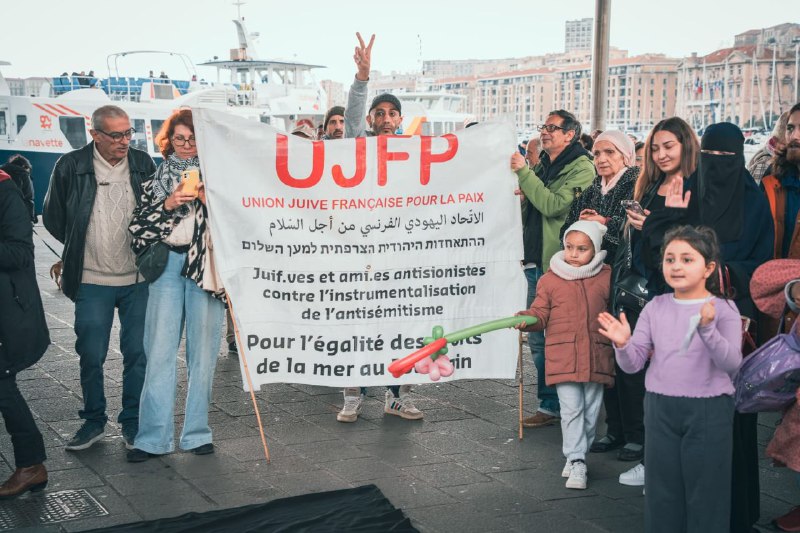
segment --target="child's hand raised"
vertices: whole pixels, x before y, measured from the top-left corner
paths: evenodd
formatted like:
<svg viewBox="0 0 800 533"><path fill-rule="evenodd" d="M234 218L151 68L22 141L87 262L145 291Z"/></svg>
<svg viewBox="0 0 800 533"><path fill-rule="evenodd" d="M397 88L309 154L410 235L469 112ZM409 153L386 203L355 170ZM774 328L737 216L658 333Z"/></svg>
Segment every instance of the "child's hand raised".
<svg viewBox="0 0 800 533"><path fill-rule="evenodd" d="M618 320L612 315L606 312L598 314L598 320L601 327L598 331L610 340L618 347L624 346L631 337L631 329L624 313L620 313L620 320Z"/></svg>
<svg viewBox="0 0 800 533"><path fill-rule="evenodd" d="M699 326L707 326L712 322L715 317L715 308L713 300L708 300L701 309L700 313L700 317Z"/></svg>

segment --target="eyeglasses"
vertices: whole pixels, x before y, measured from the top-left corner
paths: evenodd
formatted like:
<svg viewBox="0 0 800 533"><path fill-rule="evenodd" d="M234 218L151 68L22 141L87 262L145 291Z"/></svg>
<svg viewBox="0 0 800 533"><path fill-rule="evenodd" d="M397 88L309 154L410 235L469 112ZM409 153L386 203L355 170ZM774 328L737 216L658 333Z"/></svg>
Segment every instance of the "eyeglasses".
<svg viewBox="0 0 800 533"><path fill-rule="evenodd" d="M560 130L567 131L565 128L552 124L545 124L538 127L538 131L540 132L547 131L548 133L552 133L556 131L556 130Z"/></svg>
<svg viewBox="0 0 800 533"><path fill-rule="evenodd" d="M135 128L131 128L123 132L106 132L99 129L94 129L97 131L111 138L113 142L118 143L122 142L123 138L130 140L136 132Z"/></svg>
<svg viewBox="0 0 800 533"><path fill-rule="evenodd" d="M187 145L187 143L190 148L196 146L196 140L193 136L187 139L181 136L176 136L172 138L172 144L176 146L182 147Z"/></svg>

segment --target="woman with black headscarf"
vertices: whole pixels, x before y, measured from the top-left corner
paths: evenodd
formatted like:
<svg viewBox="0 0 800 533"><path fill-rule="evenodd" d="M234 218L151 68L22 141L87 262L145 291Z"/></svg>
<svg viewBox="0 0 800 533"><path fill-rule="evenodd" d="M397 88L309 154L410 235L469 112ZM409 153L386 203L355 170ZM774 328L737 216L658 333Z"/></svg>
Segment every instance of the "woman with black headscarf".
<svg viewBox="0 0 800 533"><path fill-rule="evenodd" d="M758 316L749 291L750 278L757 267L772 258L774 235L774 229L766 199L745 167L743 152L744 136L738 127L729 123L717 123L708 127L701 140L701 150L697 172L685 182L682 189L679 183L670 190L665 201L666 208L648 217L643 227L644 253L649 256L647 262L657 261L665 232L678 225L688 224L708 226L715 230L721 243L722 267L717 275L721 275L726 286L732 288L732 297L741 315L752 318ZM735 413L734 420L731 521L730 529L733 533L750 532L760 513L757 439L757 415Z"/></svg>
<svg viewBox="0 0 800 533"><path fill-rule="evenodd" d="M705 225L715 230L720 241L723 262L731 281L724 280L725 285L733 288L733 297L741 315L754 318L756 311L749 294L749 282L753 272L758 266L772 258L774 231L767 201L745 167L743 155L743 135L738 127L730 123L717 123L708 127L701 140L701 149L697 171L684 182L682 190L679 183L672 187L665 200L666 208L646 218L642 231L645 262L660 265L660 250L665 232L678 225Z"/></svg>

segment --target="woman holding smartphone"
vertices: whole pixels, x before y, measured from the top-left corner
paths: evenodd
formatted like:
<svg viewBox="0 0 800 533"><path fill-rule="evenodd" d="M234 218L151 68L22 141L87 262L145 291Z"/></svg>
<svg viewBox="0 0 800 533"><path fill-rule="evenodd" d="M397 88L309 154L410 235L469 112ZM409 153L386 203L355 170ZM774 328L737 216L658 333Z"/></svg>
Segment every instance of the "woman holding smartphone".
<svg viewBox="0 0 800 533"><path fill-rule="evenodd" d="M621 131L609 130L602 133L595 139L592 147L593 161L598 176L573 204L561 230L561 237L563 242L564 232L577 220L590 220L605 225L607 229L602 241L602 249L607 251L606 264L614 258L626 217L622 202L631 199L639 170L635 163L635 150L633 141Z"/></svg>
<svg viewBox="0 0 800 533"><path fill-rule="evenodd" d="M150 286L145 323L144 344L147 360L146 375L141 397L139 431L126 459L130 462L142 462L152 456L170 453L174 450L174 406L176 394L177 354L183 331L186 330L186 357L188 384L184 422L179 444L180 448L198 455L213 454L212 433L208 423L208 407L211 399L213 378L220 345L224 290L216 275L211 248L204 186L201 180L191 109L181 109L172 114L164 123L156 138L164 159L151 180L145 183L142 202L135 211L129 228L133 236L132 248L137 253L159 241L167 245L169 251L165 270Z"/></svg>

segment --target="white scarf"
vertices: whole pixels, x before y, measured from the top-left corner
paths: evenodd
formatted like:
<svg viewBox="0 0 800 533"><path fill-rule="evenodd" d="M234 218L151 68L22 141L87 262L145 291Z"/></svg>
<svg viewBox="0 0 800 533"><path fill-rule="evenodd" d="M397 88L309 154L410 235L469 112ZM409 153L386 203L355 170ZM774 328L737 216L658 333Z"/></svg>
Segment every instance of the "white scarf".
<svg viewBox="0 0 800 533"><path fill-rule="evenodd" d="M623 167L612 179L607 182L601 176L601 195L604 196L610 191L612 190L619 180L628 169L630 167Z"/></svg>
<svg viewBox="0 0 800 533"><path fill-rule="evenodd" d="M552 257L550 263L550 270L559 277L565 280L575 280L584 279L596 276L602 269L607 252L603 250L595 254L594 258L588 264L578 267L570 265L564 260L564 252L562 249Z"/></svg>

